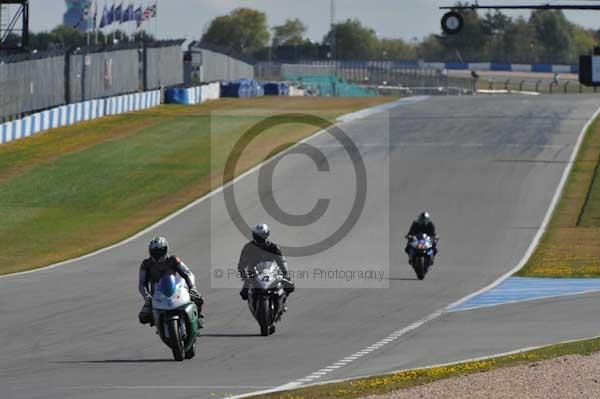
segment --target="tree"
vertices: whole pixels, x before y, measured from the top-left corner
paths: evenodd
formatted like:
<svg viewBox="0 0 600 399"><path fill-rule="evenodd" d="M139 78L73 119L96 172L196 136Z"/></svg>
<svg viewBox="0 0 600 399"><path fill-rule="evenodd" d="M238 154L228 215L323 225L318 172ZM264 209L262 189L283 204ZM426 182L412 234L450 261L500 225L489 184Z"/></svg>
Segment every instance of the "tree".
<svg viewBox="0 0 600 399"><path fill-rule="evenodd" d="M444 56L446 52L446 50L439 37L435 35L431 34L422 40L418 45L416 49L417 56L420 60L429 61L440 61L444 60Z"/></svg>
<svg viewBox="0 0 600 399"><path fill-rule="evenodd" d="M493 62L501 62L506 60L506 50L504 38L507 32L512 28L513 20L509 17L498 11L494 13L488 12L481 21L482 31L484 35L488 38L483 51L483 57Z"/></svg>
<svg viewBox="0 0 600 399"><path fill-rule="evenodd" d="M347 60L366 60L375 58L378 53L379 45L377 37L374 30L363 26L359 20L355 19L349 19L344 22L335 24L330 32L324 37L324 42L333 46L334 57L338 59Z"/></svg>
<svg viewBox="0 0 600 399"><path fill-rule="evenodd" d="M537 45L536 49L539 56L539 60L544 63L548 63L571 62L574 57L574 50L573 41L571 35L571 27L563 12L559 10L555 11L541 10L537 10L532 13L529 21L533 28Z"/></svg>
<svg viewBox="0 0 600 399"><path fill-rule="evenodd" d="M202 43L220 46L239 53L250 53L268 45L270 35L267 26L267 19L265 13L253 9L245 8L237 8L228 15L218 17L213 20L204 34L201 40Z"/></svg>
<svg viewBox="0 0 600 399"><path fill-rule="evenodd" d="M534 30L532 25L527 22L523 17L519 17L511 23L510 27L505 32L502 38L501 44L502 50L501 49L502 58L497 61L511 63L533 63L538 61L537 48Z"/></svg>
<svg viewBox="0 0 600 399"><path fill-rule="evenodd" d="M585 29L577 25L571 25L572 32L573 44L575 53L575 57L584 54L589 54L592 49L597 45L597 39L594 31L592 30Z"/></svg>
<svg viewBox="0 0 600 399"><path fill-rule="evenodd" d="M307 29L306 25L302 23L300 19L296 18L296 19L287 19L284 24L273 27L274 34L273 41L273 46L276 47L284 45L300 45L305 43L305 36Z"/></svg>
<svg viewBox="0 0 600 399"><path fill-rule="evenodd" d="M380 40L379 46L380 50L380 56L376 58L383 60L403 61L416 60L416 51L415 47L407 43L401 39L387 39L385 38Z"/></svg>
<svg viewBox="0 0 600 399"><path fill-rule="evenodd" d="M80 46L84 46L86 43L85 34L71 26L65 25L59 25L50 32L51 42L61 47Z"/></svg>

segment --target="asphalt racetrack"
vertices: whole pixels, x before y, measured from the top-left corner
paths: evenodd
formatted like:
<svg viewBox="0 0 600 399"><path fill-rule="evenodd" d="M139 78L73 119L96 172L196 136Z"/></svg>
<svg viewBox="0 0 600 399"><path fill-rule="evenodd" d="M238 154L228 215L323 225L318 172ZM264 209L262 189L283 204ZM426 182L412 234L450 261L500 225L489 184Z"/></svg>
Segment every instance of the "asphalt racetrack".
<svg viewBox="0 0 600 399"><path fill-rule="evenodd" d="M341 125L359 151L366 169L365 202L356 224L340 241L318 253L289 258L291 270L306 270L309 275L298 277L298 289L290 300L290 309L272 337L259 337L259 327L238 295L240 281L215 277L215 270L235 266L244 238L230 218L220 192L140 237L106 252L49 270L0 278L0 398L211 398L263 390L301 380L378 341L490 283L513 268L522 258L546 213L581 130L600 105L598 98L582 96L511 97L444 97L403 104L387 111ZM600 322L592 320L595 295L444 314L383 347L336 368L318 380L329 380L451 361L591 335L600 329ZM326 156L317 165L305 155L293 154L283 157L274 169L273 196L282 210L294 214L309 213L319 198L331 198L326 214L308 227L286 226L267 214L257 193L266 191L254 172L234 184L237 206L248 223L271 222L275 240L287 246L307 245L324 238L344 222L354 203L357 186L353 164L344 148L329 134L320 134L306 142ZM177 364L151 328L141 326L136 319L142 302L137 291L138 268L151 236L166 235L176 253L191 267L206 298L206 322L195 359ZM442 239L437 264L425 281L418 281L405 261L403 237L416 214L423 209L431 211ZM362 271L361 278L345 278L347 270Z"/></svg>

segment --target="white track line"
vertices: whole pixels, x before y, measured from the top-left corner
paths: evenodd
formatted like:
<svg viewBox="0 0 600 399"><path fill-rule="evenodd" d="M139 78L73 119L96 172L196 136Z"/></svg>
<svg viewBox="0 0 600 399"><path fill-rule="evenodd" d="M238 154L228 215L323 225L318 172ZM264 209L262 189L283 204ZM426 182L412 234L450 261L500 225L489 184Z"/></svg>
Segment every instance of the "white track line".
<svg viewBox="0 0 600 399"><path fill-rule="evenodd" d="M206 200L220 193L226 188L234 184L240 180L253 173L273 159L267 159L254 167L238 176L228 183L216 189L178 210L161 220L120 242L79 257L67 260L41 268L20 272L10 274L0 275L0 279L20 276L53 269L72 263L84 260L117 248L133 241L153 230L163 225ZM411 97L365 109L354 113L343 115L337 118L337 125L355 121L377 113L403 105L408 105L427 100L430 97L421 96L419 97ZM281 156L287 153L299 145L305 143L310 140L327 131L327 129L316 132L276 155Z"/></svg>
<svg viewBox="0 0 600 399"><path fill-rule="evenodd" d="M482 293L492 289L504 281L524 266L534 251L547 227L556 206L561 196L562 192L580 148L587 130L600 113L600 107L587 122L580 132L577 141L567 164L542 222L528 248L524 255L516 266L508 272L487 286L473 293L468 295L449 305L408 326L396 331L378 342L374 345L380 345L378 349L392 342L411 331L431 321L436 319L453 307L457 306ZM280 389L276 388L269 392L275 392L292 389L302 386L305 382L317 380L328 374L314 373L306 377L295 381L289 384L292 388ZM359 354L365 350L362 350L333 364L345 363L349 364L363 356ZM244 395L231 397L228 399L234 399L250 397L260 393L251 393ZM518 353L518 351L512 353Z"/></svg>

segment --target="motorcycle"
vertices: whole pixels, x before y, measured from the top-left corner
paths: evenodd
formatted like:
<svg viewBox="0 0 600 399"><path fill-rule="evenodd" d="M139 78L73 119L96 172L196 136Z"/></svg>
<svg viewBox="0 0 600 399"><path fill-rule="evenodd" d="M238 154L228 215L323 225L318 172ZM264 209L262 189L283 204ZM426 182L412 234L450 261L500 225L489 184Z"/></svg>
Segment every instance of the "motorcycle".
<svg viewBox="0 0 600 399"><path fill-rule="evenodd" d="M411 260L411 264L419 280L423 280L428 272L433 263L434 253L433 245L434 243L432 238L426 234L420 234L417 236L407 236L409 243L409 256Z"/></svg>
<svg viewBox="0 0 600 399"><path fill-rule="evenodd" d="M164 275L155 286L153 291L152 300L153 318L157 333L165 344L171 348L175 361L181 361L195 357L195 348L199 325L199 314L196 304L191 300L189 292L183 280L173 275Z"/></svg>
<svg viewBox="0 0 600 399"><path fill-rule="evenodd" d="M260 326L261 336L267 336L275 333L275 323L281 319L286 303L287 295L284 289L287 280L284 279L280 269L276 262L267 261L257 264L247 278L246 283L248 287L248 307Z"/></svg>

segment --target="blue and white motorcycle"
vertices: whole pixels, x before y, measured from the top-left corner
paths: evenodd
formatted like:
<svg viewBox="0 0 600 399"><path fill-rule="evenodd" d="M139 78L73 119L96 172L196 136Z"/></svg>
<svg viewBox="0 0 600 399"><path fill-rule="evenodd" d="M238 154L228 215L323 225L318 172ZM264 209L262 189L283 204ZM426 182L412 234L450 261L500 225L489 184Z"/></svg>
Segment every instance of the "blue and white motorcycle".
<svg viewBox="0 0 600 399"><path fill-rule="evenodd" d="M187 287L184 281L177 276L171 275L164 275L154 287L152 298L153 320L158 334L163 342L171 348L175 360L180 361L193 358L195 354L195 348L199 325L199 313L196 304L192 301Z"/></svg>

